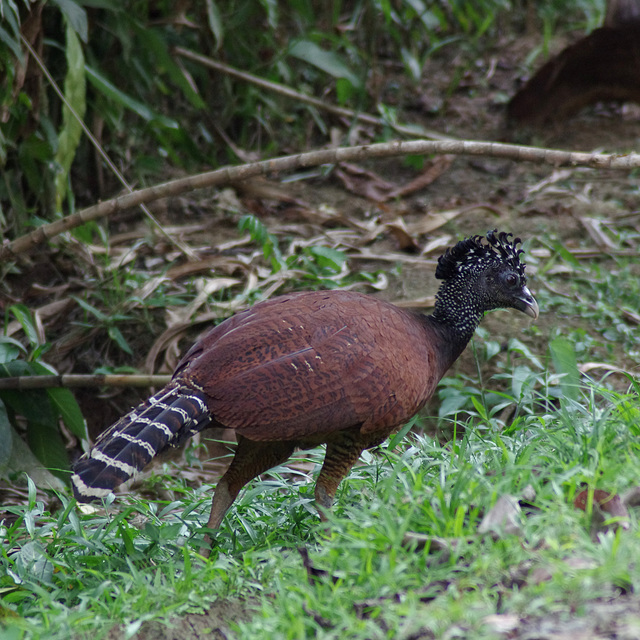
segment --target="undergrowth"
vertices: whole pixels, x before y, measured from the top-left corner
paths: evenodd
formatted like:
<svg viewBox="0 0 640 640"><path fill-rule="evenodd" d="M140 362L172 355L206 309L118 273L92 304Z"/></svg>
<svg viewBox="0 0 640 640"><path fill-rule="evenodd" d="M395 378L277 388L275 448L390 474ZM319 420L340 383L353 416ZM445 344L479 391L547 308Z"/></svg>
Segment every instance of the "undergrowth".
<svg viewBox="0 0 640 640"><path fill-rule="evenodd" d="M204 488L192 490L180 482L179 474L168 473L163 482L172 482L181 499L169 502L130 498L96 509L80 508L63 494L58 512L46 512L31 483L28 504L9 508L11 515L0 527L3 638L95 638L115 626L128 638L147 622L177 623L176 615L203 614L216 599L241 603L241 618L225 621L239 637L406 637L421 630L438 636L455 628L478 637L492 637L485 624L488 614L507 611L541 615L564 602L576 608L599 596L638 587L640 574L631 559L639 539L632 511L625 528L604 528L572 503L581 490L602 489L617 495L640 485L637 391L615 392L601 384L583 382L569 394L558 392L568 374L538 370L531 395L509 400L520 409L520 418L506 421L481 400L468 414L449 416L457 438L441 444L425 435L411 435L364 454L360 464L340 487L328 530L319 524L312 502L311 474L281 467L250 485L223 522L208 560L201 556L210 492ZM514 495L523 505L517 516L519 534L480 535L479 525L501 496ZM446 540L447 551L429 550L430 540ZM321 451L311 451L303 460L317 465ZM312 572L305 568L299 548L309 553ZM427 538L422 549L410 535L417 532ZM534 568L546 572L543 582L532 578Z"/></svg>

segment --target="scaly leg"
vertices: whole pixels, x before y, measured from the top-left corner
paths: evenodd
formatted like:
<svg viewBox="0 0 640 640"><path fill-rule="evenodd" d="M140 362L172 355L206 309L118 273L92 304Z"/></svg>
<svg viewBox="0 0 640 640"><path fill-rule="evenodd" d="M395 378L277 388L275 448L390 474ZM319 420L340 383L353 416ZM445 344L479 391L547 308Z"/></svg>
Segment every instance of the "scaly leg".
<svg viewBox="0 0 640 640"><path fill-rule="evenodd" d="M251 480L267 470L284 462L289 458L294 449L294 444L289 442L258 442L239 436L238 443L235 454L230 466L217 485L213 496L210 517L206 527L217 529L220 525L226 513L236 498L241 489Z"/></svg>
<svg viewBox="0 0 640 640"><path fill-rule="evenodd" d="M342 432L333 440L327 443L327 448L324 462L316 483L315 492L316 504L321 520L326 521L326 511L331 508L339 484L349 472L358 459L365 446L353 433Z"/></svg>

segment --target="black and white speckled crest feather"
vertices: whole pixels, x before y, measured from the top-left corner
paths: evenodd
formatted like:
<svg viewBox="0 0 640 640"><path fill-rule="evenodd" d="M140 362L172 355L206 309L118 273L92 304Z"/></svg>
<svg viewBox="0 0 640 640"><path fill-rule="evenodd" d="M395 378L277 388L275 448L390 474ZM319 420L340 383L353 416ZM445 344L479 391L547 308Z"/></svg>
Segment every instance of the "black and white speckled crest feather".
<svg viewBox="0 0 640 640"><path fill-rule="evenodd" d="M509 265L524 279L525 266L518 257L524 252L517 247L521 242L520 238L509 239L514 234L503 232L498 233L497 229L488 232L486 236L476 235L458 242L455 246L447 250L439 259L436 271L436 278L443 280L451 279L460 273L469 271L470 269L483 268L490 262L498 262Z"/></svg>

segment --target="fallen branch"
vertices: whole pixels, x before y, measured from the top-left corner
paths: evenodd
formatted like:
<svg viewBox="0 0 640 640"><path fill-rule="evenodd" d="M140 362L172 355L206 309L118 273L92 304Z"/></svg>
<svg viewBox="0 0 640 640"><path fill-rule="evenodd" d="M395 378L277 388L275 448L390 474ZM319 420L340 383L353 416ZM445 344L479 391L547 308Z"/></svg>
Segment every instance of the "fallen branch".
<svg viewBox="0 0 640 640"><path fill-rule="evenodd" d="M39 227L34 231L11 242L5 241L0 250L0 261L7 261L62 233L86 223L138 205L198 189L229 184L257 176L291 171L314 166L344 162L359 162L374 158L432 154L444 154L485 156L559 166L584 166L601 169L616 169L629 170L640 166L640 154L608 154L573 152L490 142L468 141L440 141L412 140L319 150L236 166L227 167L149 187L102 202L59 220Z"/></svg>
<svg viewBox="0 0 640 640"><path fill-rule="evenodd" d="M23 376L0 378L0 389L19 389L17 390L63 387L67 388L88 387L161 387L171 381L171 375L126 375L110 374L98 375L64 374L62 375L45 375Z"/></svg>

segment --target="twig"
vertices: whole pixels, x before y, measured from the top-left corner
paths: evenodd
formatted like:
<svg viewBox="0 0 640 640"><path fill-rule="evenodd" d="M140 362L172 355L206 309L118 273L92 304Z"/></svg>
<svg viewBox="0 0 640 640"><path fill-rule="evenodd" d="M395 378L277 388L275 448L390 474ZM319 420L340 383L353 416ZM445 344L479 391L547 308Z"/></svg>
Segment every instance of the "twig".
<svg viewBox="0 0 640 640"><path fill-rule="evenodd" d="M337 106L300 92L296 91L285 85L269 81L234 68L210 58L180 47L175 47L174 52L183 57L224 74L299 102L307 104L341 117L358 120L376 126L387 126L400 134L412 137L419 136L435 140L454 140L453 136L447 136L432 130L425 129L421 126L405 126L392 123L367 113L358 112L351 109Z"/></svg>
<svg viewBox="0 0 640 640"><path fill-rule="evenodd" d="M561 166L587 166L592 168L629 170L640 166L640 154L605 154L564 151L490 142L468 141L442 141L410 140L321 150L281 157L243 165L222 168L212 171L179 179L126 194L87 208L67 217L39 227L34 231L11 242L6 241L0 250L0 262L13 259L16 255L30 250L39 244L59 234L93 220L148 202L202 188L223 185L258 176L290 171L320 165L359 161L376 158L431 154L445 154L485 156Z"/></svg>
<svg viewBox="0 0 640 640"><path fill-rule="evenodd" d="M68 388L81 387L161 387L169 383L171 379L170 375L124 375L110 374L98 375L64 374L62 375L45 375L23 376L0 378L0 389L16 389L20 390L62 387Z"/></svg>

